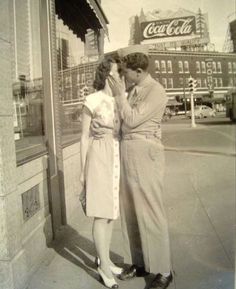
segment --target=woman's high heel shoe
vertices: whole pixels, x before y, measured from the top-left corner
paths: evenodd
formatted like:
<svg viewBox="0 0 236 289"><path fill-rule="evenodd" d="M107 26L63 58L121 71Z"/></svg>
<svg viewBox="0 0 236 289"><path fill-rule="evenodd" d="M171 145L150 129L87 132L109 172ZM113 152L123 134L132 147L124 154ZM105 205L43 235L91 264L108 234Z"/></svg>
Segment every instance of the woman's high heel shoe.
<svg viewBox="0 0 236 289"><path fill-rule="evenodd" d="M103 272L99 266L97 269L97 270L103 281L105 286L109 288L116 289L119 287L114 278L108 278Z"/></svg>
<svg viewBox="0 0 236 289"><path fill-rule="evenodd" d="M123 272L123 268L121 268L117 266L112 266L111 264L110 268L111 272L115 275L119 275ZM97 267L100 266L100 261L99 257L96 256L95 260L95 264Z"/></svg>

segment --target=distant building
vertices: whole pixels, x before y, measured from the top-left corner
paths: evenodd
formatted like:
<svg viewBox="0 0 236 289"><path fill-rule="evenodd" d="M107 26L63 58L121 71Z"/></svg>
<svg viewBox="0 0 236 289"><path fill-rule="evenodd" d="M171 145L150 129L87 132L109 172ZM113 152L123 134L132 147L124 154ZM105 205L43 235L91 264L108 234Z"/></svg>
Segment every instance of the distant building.
<svg viewBox="0 0 236 289"><path fill-rule="evenodd" d="M190 98L190 94L188 86L188 81L190 76L197 80L197 90L195 93L195 97L196 101L213 103L220 103L224 102L224 98L227 91L236 85L236 58L233 53L205 52L160 51L154 50L150 50L149 54L150 56L150 72L153 77L163 85L169 98L176 98L181 101L181 100Z"/></svg>
<svg viewBox="0 0 236 289"><path fill-rule="evenodd" d="M236 19L234 20L232 22L231 21L229 25L230 27L230 38L232 42L233 50L234 53L236 53Z"/></svg>
<svg viewBox="0 0 236 289"><path fill-rule="evenodd" d="M85 36L85 37L84 55L85 55L89 57L91 56L102 55L104 54L104 32L103 30L99 30L99 34L94 31L91 29L90 28ZM100 38L100 42L99 40Z"/></svg>
<svg viewBox="0 0 236 289"><path fill-rule="evenodd" d="M58 70L62 70L66 69L70 67L69 62L69 40L62 38L57 38L57 56Z"/></svg>
<svg viewBox="0 0 236 289"><path fill-rule="evenodd" d="M225 95L231 88L236 86L236 59L235 54L231 53L200 51L174 51L170 50L160 51L156 49L149 49L149 56L150 62L149 71L153 78L162 84L166 91L169 100L178 100L183 106L185 99L189 104L190 94L188 84L190 76L197 80L197 89L194 95L196 104L199 103L206 103L211 106L213 106L218 103L224 104L225 100ZM114 55L117 53L112 51L109 55Z"/></svg>

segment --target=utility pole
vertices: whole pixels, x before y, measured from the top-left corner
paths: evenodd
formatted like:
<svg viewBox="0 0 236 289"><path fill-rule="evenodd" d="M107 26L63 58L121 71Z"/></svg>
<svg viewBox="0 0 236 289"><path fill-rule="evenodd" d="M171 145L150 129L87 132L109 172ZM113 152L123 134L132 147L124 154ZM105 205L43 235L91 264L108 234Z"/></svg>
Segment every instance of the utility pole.
<svg viewBox="0 0 236 289"><path fill-rule="evenodd" d="M185 81L185 77L183 77L183 90L184 100L184 104L185 116L185 118L187 113L186 98L185 85L186 79Z"/></svg>
<svg viewBox="0 0 236 289"><path fill-rule="evenodd" d="M194 98L193 100L194 95L192 91L191 93L191 127L194 128L196 127L195 119L194 108Z"/></svg>

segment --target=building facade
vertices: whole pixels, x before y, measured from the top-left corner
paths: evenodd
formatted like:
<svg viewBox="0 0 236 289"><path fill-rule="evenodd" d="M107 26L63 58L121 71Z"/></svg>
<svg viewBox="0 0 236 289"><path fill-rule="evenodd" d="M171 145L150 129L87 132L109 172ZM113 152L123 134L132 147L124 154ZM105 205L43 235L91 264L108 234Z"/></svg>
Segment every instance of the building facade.
<svg viewBox="0 0 236 289"><path fill-rule="evenodd" d="M206 52L201 51L197 52L181 51L161 51L150 48L149 53L150 64L149 71L153 78L162 84L165 89L171 105L173 99L178 100L179 109L183 109L185 105L190 109L190 94L188 84L189 78L192 77L197 80L197 88L194 94L196 104L205 103L213 107L218 104L224 105L225 101L225 96L228 91L236 85L236 55L232 53ZM89 92L93 91L92 85L98 61L81 64L74 68L63 71L63 78L60 79L61 94L64 104L69 103L75 108L70 112L76 111L76 105L84 100L81 90L85 86L89 88ZM108 55L115 55L115 52Z"/></svg>
<svg viewBox="0 0 236 289"><path fill-rule="evenodd" d="M189 78L192 77L197 80L197 89L195 93L195 100L198 102L204 102L209 103L212 105L225 102L225 95L230 89L236 85L236 55L232 53L204 52L165 51L158 51L150 50L150 57L151 61L150 72L154 78L162 84L166 90L167 94L170 98L177 98L179 102L184 102L186 98L189 102L190 94L188 84Z"/></svg>
<svg viewBox="0 0 236 289"><path fill-rule="evenodd" d="M47 245L58 233L63 225L70 224L72 211L78 209L79 203L78 197L80 188L78 177L80 172L79 139L77 131L78 122L75 118L65 126L64 121L67 117L65 108L67 97L70 102L74 100L75 96L68 93L64 101L59 88L61 73L58 69L62 69L71 66L72 61L68 57L67 37L64 33L62 38L66 40L57 42L57 17L83 42L88 29L92 29L97 36L99 46L101 52L103 43L101 30L107 33L107 19L103 12L99 1L91 0L72 1L52 0L37 0L33 1L17 0L1 0L0 5L0 47L1 51L0 68L0 98L1 102L0 113L0 224L1 231L0 238L0 288L9 289L21 289L26 288L30 277L37 268L48 249ZM57 52L58 47L62 49L64 58L61 62ZM84 48L79 55L84 55Z"/></svg>

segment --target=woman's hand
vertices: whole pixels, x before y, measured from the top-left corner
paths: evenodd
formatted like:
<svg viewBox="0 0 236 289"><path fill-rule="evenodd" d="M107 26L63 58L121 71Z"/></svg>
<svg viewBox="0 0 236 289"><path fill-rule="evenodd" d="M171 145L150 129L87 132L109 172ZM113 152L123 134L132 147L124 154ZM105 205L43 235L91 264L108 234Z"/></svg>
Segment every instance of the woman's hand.
<svg viewBox="0 0 236 289"><path fill-rule="evenodd" d="M110 75L109 75L107 79L108 79L108 82L113 94L113 96L117 97L121 96L125 96L125 90L126 90L125 86L125 82L124 77L121 78L116 76Z"/></svg>
<svg viewBox="0 0 236 289"><path fill-rule="evenodd" d="M99 139L103 138L105 134L110 132L112 128L109 126L105 126L104 121L102 120L97 119L93 119L91 123L91 128L90 126L91 133L94 139Z"/></svg>

